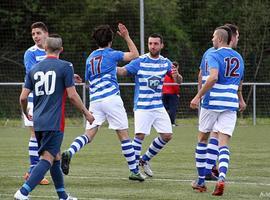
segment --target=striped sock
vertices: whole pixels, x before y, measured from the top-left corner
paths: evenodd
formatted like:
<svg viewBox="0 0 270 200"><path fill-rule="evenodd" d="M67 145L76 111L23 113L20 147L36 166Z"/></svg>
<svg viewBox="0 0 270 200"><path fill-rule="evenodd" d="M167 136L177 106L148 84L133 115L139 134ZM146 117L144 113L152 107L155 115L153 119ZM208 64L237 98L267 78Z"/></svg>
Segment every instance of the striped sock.
<svg viewBox="0 0 270 200"><path fill-rule="evenodd" d="M30 163L29 172L30 173L37 164L39 162L38 147L37 139L35 137L31 137L29 141L29 146L28 144L29 150L29 159Z"/></svg>
<svg viewBox="0 0 270 200"><path fill-rule="evenodd" d="M225 180L228 168L230 156L230 152L228 147L227 146L223 146L219 148L219 179L224 180Z"/></svg>
<svg viewBox="0 0 270 200"><path fill-rule="evenodd" d="M58 161L55 161L50 169L51 176L53 180L57 194L58 194L59 199L66 199L68 196L66 192L65 193L64 182L62 171L60 165L60 160L56 160Z"/></svg>
<svg viewBox="0 0 270 200"><path fill-rule="evenodd" d="M219 153L218 146L218 139L214 137L211 137L207 146L206 165L205 173L206 175L211 174L213 166L217 165L216 164L216 161Z"/></svg>
<svg viewBox="0 0 270 200"><path fill-rule="evenodd" d="M207 144L203 143L198 143L195 152L196 166L198 174L198 184L200 185L204 184L205 178L205 174L206 158Z"/></svg>
<svg viewBox="0 0 270 200"><path fill-rule="evenodd" d="M151 144L146 152L142 157L142 160L146 161L150 161L154 156L156 156L167 143L168 142L164 141L161 137L156 137Z"/></svg>
<svg viewBox="0 0 270 200"><path fill-rule="evenodd" d="M142 145L142 140L138 138L135 137L132 143L135 153L136 163L138 166L140 157L141 153Z"/></svg>
<svg viewBox="0 0 270 200"><path fill-rule="evenodd" d="M79 136L76 138L75 139L70 146L68 150L70 153L71 157L76 153L83 147L91 141L86 135L83 135Z"/></svg>
<svg viewBox="0 0 270 200"><path fill-rule="evenodd" d="M121 144L122 152L125 157L128 164L128 166L131 172L133 172L137 174L138 172L138 168L136 164L135 152L131 142L128 138L127 140L125 140L121 141Z"/></svg>

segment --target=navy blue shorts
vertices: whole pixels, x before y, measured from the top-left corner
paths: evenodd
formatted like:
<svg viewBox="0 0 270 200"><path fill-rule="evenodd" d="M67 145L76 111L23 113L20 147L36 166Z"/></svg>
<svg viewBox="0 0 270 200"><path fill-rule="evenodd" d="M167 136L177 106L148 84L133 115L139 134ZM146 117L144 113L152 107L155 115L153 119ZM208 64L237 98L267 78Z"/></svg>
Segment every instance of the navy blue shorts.
<svg viewBox="0 0 270 200"><path fill-rule="evenodd" d="M63 139L63 132L59 131L35 131L36 138L38 143L38 154L40 155L45 151L47 151L55 157L59 152L60 154L60 150Z"/></svg>

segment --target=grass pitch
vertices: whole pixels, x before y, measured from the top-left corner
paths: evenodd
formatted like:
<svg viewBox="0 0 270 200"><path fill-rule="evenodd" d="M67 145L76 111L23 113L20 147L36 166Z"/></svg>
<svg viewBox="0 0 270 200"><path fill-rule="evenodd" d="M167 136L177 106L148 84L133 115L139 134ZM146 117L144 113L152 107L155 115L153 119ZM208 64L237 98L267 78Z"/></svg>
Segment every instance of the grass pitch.
<svg viewBox="0 0 270 200"><path fill-rule="evenodd" d="M151 162L154 173L154 178L149 178L144 182L133 182L128 179L129 171L124 158L121 153L120 143L112 130L108 130L106 126L102 127L93 142L84 147L79 153L74 156L71 164L70 175L65 176L65 182L66 190L78 199L107 200L129 199L156 200L182 200L229 199L270 199L270 169L269 165L270 155L270 126L237 126L230 144L231 156L228 175L227 176L228 182L226 186L224 196L220 197L214 197L210 194L214 188L214 182L207 182L208 189L208 193L197 193L192 190L190 184L196 177L196 172L194 158L194 151L196 143L197 133L197 127L193 125L181 125L174 128L174 136L172 141ZM23 183L23 174L27 171L28 165L28 143L29 133L28 129L20 128L12 128L2 127L0 131L0 199L5 200L12 199L15 192ZM51 184L48 186L38 186L31 194L31 199L58 199L54 190L54 186ZM84 132L84 128L66 128L62 150L65 150L71 143L76 136L80 135ZM158 134L154 131L144 140L143 153L152 140ZM133 137L133 126L131 123L130 136Z"/></svg>

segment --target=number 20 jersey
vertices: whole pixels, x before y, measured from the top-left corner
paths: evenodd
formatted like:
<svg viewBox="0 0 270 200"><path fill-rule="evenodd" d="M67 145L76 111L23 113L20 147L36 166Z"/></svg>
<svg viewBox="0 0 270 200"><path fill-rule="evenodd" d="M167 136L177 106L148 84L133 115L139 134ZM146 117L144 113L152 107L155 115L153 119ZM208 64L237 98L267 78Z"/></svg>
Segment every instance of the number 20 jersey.
<svg viewBox="0 0 270 200"><path fill-rule="evenodd" d="M64 127L65 123L64 118L65 108L66 94L66 88L74 86L74 76L73 67L71 63L63 60L58 59L55 57L47 57L47 58L35 65L26 76L26 79L24 87L29 89L33 91L34 95L33 101L34 105L33 115L34 129L36 131L64 131Z"/></svg>
<svg viewBox="0 0 270 200"><path fill-rule="evenodd" d="M220 112L227 110L236 111L238 110L239 106L238 94L237 94L239 85L242 79L243 81L244 69L244 63L243 59L239 53L232 49L227 47L223 47L216 50L209 52L206 57L206 61L208 66L208 70L213 69L218 69L218 80L210 90L204 95L202 103L202 107L208 109Z"/></svg>
<svg viewBox="0 0 270 200"><path fill-rule="evenodd" d="M119 86L117 80L116 72L117 68L117 63L123 60L125 54L121 51L117 51L110 48L105 48L103 49L98 49L92 52L89 56L86 61L85 80L90 82L89 88L90 102L97 101L101 101L114 95L119 94Z"/></svg>

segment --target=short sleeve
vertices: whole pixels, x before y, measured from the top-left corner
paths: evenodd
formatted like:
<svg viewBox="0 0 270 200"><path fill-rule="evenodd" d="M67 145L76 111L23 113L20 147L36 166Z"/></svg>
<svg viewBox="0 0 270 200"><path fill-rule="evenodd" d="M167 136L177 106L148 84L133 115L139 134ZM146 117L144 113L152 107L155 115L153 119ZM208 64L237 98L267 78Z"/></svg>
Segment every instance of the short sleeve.
<svg viewBox="0 0 270 200"><path fill-rule="evenodd" d="M202 70L207 69L205 68L206 62L206 53L208 52L205 52L201 60L199 69Z"/></svg>
<svg viewBox="0 0 270 200"><path fill-rule="evenodd" d="M128 74L132 74L133 75L137 74L138 71L140 67L140 58L136 58L138 59L133 60L128 64L125 66L126 70L127 70Z"/></svg>
<svg viewBox="0 0 270 200"><path fill-rule="evenodd" d="M27 73L25 77L24 89L25 88L26 88L32 91L33 89L33 83L31 77L31 73Z"/></svg>
<svg viewBox="0 0 270 200"><path fill-rule="evenodd" d="M124 52L120 51L114 50L111 55L112 55L113 59L114 60L118 62L119 61L123 61L124 57Z"/></svg>
<svg viewBox="0 0 270 200"><path fill-rule="evenodd" d="M88 81L88 71L89 67L90 63L89 65L89 61L87 58L85 65L86 66L85 69L85 82Z"/></svg>
<svg viewBox="0 0 270 200"><path fill-rule="evenodd" d="M208 68L209 69L219 69L219 64L216 58L213 54L214 53L209 53L206 57Z"/></svg>
<svg viewBox="0 0 270 200"><path fill-rule="evenodd" d="M68 65L65 69L65 74L64 78L65 88L71 87L75 85L74 80L74 71L72 63L68 63L70 64L66 64Z"/></svg>
<svg viewBox="0 0 270 200"><path fill-rule="evenodd" d="M171 75L172 67L173 64L172 63L168 58L167 63L168 63L167 72L168 75Z"/></svg>
<svg viewBox="0 0 270 200"><path fill-rule="evenodd" d="M36 63L34 55L31 51L26 51L24 55L24 65L26 70L26 74L28 74L30 70L31 70L33 65Z"/></svg>
<svg viewBox="0 0 270 200"><path fill-rule="evenodd" d="M243 66L242 65L243 69L241 79L241 81L244 81L245 67L244 61L241 55L241 61L240 61Z"/></svg>

